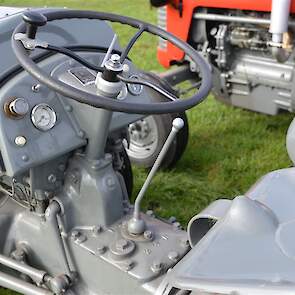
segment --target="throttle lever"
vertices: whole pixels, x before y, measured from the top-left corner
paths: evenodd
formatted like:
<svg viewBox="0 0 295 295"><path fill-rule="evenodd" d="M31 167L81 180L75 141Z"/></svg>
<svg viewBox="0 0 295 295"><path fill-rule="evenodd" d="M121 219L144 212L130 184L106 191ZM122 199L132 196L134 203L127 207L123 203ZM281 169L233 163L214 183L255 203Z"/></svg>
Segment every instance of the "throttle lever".
<svg viewBox="0 0 295 295"><path fill-rule="evenodd" d="M159 154L142 187L135 201L134 210L132 218L128 221L128 230L130 234L137 235L143 234L145 230L146 226L145 221L141 219L140 212L140 208L141 202L147 189L166 155L177 133L182 129L184 125L184 121L178 117L173 120L172 124L172 128L170 133Z"/></svg>

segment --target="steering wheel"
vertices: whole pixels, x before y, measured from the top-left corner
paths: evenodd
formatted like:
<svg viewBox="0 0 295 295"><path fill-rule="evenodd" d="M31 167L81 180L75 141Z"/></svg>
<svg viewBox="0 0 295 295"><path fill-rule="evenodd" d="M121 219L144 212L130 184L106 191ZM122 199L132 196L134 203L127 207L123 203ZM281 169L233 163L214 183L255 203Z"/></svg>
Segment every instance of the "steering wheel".
<svg viewBox="0 0 295 295"><path fill-rule="evenodd" d="M17 26L13 33L11 42L13 50L19 62L25 70L42 83L58 93L69 98L94 107L120 112L140 114L154 114L175 113L182 112L197 105L206 98L211 89L212 79L212 75L208 64L194 49L184 42L171 34L155 26L133 18L107 13L90 11L68 10L47 11L42 14L36 11L29 11L23 14L23 22ZM182 50L199 69L202 82L197 93L186 99L178 99L171 93L152 82L144 78L131 79L124 76L124 71L110 73L106 67L98 67L89 63L74 52L67 48L61 47L56 47L45 42L35 39L38 27L43 26L48 22L63 19L91 19L115 22L133 27L139 29L136 33L130 40L128 44L122 53L118 62L123 64L129 52L134 44L144 31L160 37L170 42ZM127 102L111 98L101 94L93 94L77 89L58 80L46 73L31 59L30 54L34 48L40 48L53 51L67 55L75 59L87 67L110 78L110 82L117 81L121 81L125 83L129 83L145 85L159 92L171 100L161 103L141 103Z"/></svg>

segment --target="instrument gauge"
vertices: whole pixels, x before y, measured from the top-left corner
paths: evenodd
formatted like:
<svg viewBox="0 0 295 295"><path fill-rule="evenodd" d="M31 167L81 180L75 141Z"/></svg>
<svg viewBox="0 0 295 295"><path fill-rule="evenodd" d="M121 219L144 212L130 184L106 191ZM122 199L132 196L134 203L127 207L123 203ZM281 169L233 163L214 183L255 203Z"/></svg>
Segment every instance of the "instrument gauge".
<svg viewBox="0 0 295 295"><path fill-rule="evenodd" d="M33 109L31 115L31 120L35 127L40 130L43 131L47 131L51 129L55 126L57 117L55 112L52 107L46 104L37 104Z"/></svg>

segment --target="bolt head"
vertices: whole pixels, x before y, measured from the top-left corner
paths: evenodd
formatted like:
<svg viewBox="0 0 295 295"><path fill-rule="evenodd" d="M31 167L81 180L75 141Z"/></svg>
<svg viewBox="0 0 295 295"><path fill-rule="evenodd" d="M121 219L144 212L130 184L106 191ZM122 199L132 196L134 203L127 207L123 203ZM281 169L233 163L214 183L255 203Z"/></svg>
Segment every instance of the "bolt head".
<svg viewBox="0 0 295 295"><path fill-rule="evenodd" d="M179 258L179 254L175 251L172 251L168 253L168 257L171 261L176 262L177 262Z"/></svg>
<svg viewBox="0 0 295 295"><path fill-rule="evenodd" d="M76 241L79 245L80 244L86 241L87 239L87 237L85 235L81 234L80 235L77 239L76 237Z"/></svg>
<svg viewBox="0 0 295 295"><path fill-rule="evenodd" d="M71 237L75 239L77 239L80 235L81 233L77 230L73 230L71 234Z"/></svg>
<svg viewBox="0 0 295 295"><path fill-rule="evenodd" d="M103 254L106 252L106 247L103 245L98 245L97 250L98 254L102 255Z"/></svg>
<svg viewBox="0 0 295 295"><path fill-rule="evenodd" d="M186 238L182 238L184 239L181 239L180 243L183 248L188 248L190 246L189 243L188 239Z"/></svg>
<svg viewBox="0 0 295 295"><path fill-rule="evenodd" d="M148 240L152 240L153 238L153 232L149 230L146 230L144 233L144 238Z"/></svg>
<svg viewBox="0 0 295 295"><path fill-rule="evenodd" d="M161 261L154 261L152 264L151 269L153 272L158 273L163 269L163 265Z"/></svg>
<svg viewBox="0 0 295 295"><path fill-rule="evenodd" d="M117 250L123 251L127 249L129 247L129 243L128 241L124 239L121 239L116 242L116 246Z"/></svg>
<svg viewBox="0 0 295 295"><path fill-rule="evenodd" d="M96 235L102 232L102 228L99 224L98 226L93 227L92 232L93 230L94 235Z"/></svg>
<svg viewBox="0 0 295 295"><path fill-rule="evenodd" d="M155 217L155 215L153 211L154 210L148 210L147 209L146 214L151 217Z"/></svg>

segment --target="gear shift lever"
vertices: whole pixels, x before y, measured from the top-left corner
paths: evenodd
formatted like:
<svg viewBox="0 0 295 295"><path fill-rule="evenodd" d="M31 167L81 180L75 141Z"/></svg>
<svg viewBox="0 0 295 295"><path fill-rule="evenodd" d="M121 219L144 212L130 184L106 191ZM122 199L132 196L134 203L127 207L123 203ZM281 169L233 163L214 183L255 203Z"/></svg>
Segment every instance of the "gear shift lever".
<svg viewBox="0 0 295 295"><path fill-rule="evenodd" d="M128 223L128 230L130 234L139 235L143 233L146 227L146 225L143 219L141 219L140 212L140 205L145 193L153 178L160 166L162 161L166 155L170 146L179 130L183 128L185 122L180 118L174 118L171 131L157 158L142 187L135 201L133 216Z"/></svg>

